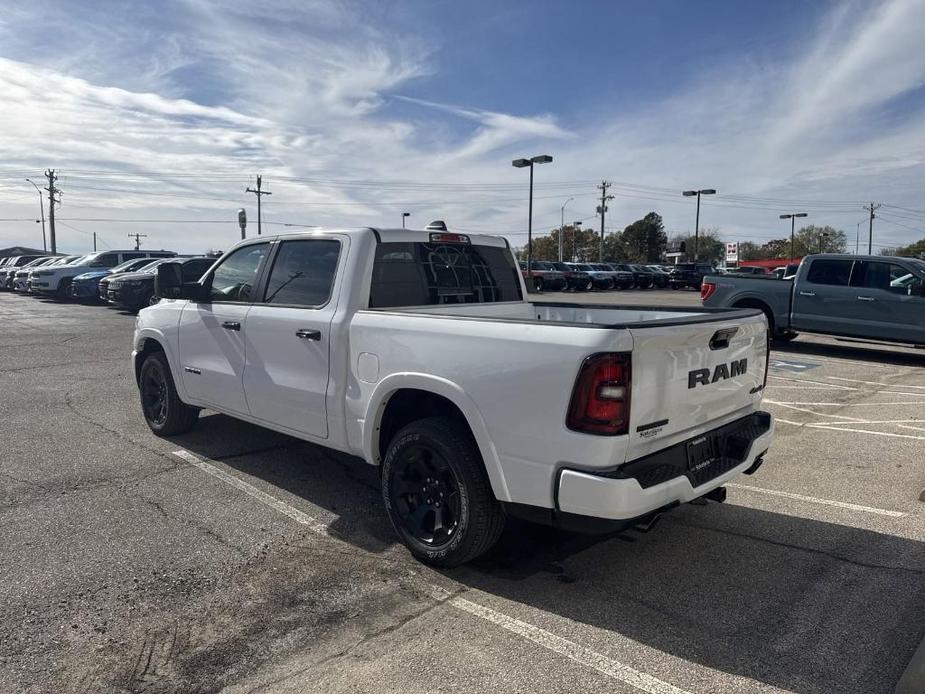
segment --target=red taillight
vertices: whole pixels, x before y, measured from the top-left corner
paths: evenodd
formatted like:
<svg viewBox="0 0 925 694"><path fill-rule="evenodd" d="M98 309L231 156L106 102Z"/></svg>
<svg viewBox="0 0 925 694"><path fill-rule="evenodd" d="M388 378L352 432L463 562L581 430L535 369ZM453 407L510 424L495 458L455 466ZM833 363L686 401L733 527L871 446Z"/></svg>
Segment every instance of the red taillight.
<svg viewBox="0 0 925 694"><path fill-rule="evenodd" d="M700 289L701 299L703 301L707 300L715 291L716 287L715 283L703 281Z"/></svg>
<svg viewBox="0 0 925 694"><path fill-rule="evenodd" d="M568 429L588 433L614 436L627 434L630 414L631 353L601 353L587 358L583 363L574 388L567 416Z"/></svg>

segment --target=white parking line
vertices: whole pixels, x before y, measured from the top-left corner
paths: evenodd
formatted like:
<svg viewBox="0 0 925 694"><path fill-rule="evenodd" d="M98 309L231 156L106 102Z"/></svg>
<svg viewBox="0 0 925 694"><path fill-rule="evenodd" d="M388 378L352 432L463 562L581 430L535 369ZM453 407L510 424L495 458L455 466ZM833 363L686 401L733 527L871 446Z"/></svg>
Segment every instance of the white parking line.
<svg viewBox="0 0 925 694"><path fill-rule="evenodd" d="M266 493L254 486L202 460L192 453L185 450L173 451L174 455L186 461L207 473L228 484L256 499L265 505L320 534L329 534L327 525L290 505Z"/></svg>
<svg viewBox="0 0 925 694"><path fill-rule="evenodd" d="M538 627L457 596L450 601L451 605L509 631L550 650L617 680L650 694L689 694L688 692L601 654Z"/></svg>
<svg viewBox="0 0 925 694"><path fill-rule="evenodd" d="M775 401L776 404L785 405L822 406L853 407L872 407L891 406L914 405L922 405L922 401L893 402L873 403L846 403L824 402L779 401Z"/></svg>
<svg viewBox="0 0 925 694"><path fill-rule="evenodd" d="M887 432L874 431L859 429L844 427L833 426L831 422L824 424L808 424L805 428L824 429L830 431L843 431L857 433L863 433L877 436L901 438L908 439L921 440L925 441L925 436L910 435ZM850 424L857 424L855 421Z"/></svg>
<svg viewBox="0 0 925 694"><path fill-rule="evenodd" d="M849 503L825 499L776 490L734 483L727 483L727 487L739 489L797 500L812 503L836 507L879 515L894 517L905 517L907 513L882 509Z"/></svg>
<svg viewBox="0 0 925 694"><path fill-rule="evenodd" d="M788 409L821 416L847 420L850 422L855 422L862 421L857 418L841 415L822 413L802 407L786 404L780 401L776 401L768 398L764 398L763 402L768 404L777 405Z"/></svg>
<svg viewBox="0 0 925 694"><path fill-rule="evenodd" d="M877 382L833 376L826 376L824 377L833 380L881 386L892 387L925 389L925 386L905 384L896 384Z"/></svg>
<svg viewBox="0 0 925 694"><path fill-rule="evenodd" d="M513 618L497 611L457 596L447 602L452 606L482 619L610 677L650 694L691 694L686 691L606 656L533 625ZM172 453L223 482L249 495L268 507L307 527L318 534L330 535L328 527L320 521L207 462L190 452L182 449ZM436 600L448 594L443 588L428 586Z"/></svg>
<svg viewBox="0 0 925 694"><path fill-rule="evenodd" d="M768 379L773 379L780 380L802 384L814 384L831 389L856 391L860 389L854 387L846 386L807 379L782 377L773 375L768 375Z"/></svg>

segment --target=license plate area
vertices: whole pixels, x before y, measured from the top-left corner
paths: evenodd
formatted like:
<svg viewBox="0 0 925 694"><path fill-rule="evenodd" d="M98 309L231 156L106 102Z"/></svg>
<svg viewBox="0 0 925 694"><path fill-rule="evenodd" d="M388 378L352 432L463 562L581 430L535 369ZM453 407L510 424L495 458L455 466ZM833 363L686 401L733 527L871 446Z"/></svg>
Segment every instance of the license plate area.
<svg viewBox="0 0 925 694"><path fill-rule="evenodd" d="M693 473L702 473L706 471L717 457L716 437L711 435L705 435L687 443L686 447L687 461L688 469Z"/></svg>

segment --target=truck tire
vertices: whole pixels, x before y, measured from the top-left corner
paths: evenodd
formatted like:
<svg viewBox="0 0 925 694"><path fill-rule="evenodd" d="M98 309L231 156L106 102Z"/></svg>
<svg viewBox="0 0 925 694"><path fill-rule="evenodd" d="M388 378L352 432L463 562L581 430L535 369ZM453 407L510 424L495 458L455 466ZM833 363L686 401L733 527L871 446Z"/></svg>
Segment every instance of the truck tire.
<svg viewBox="0 0 925 694"><path fill-rule="evenodd" d="M791 331L787 331L779 333L772 335L772 340L778 342L790 342L798 336L798 333Z"/></svg>
<svg viewBox="0 0 925 694"><path fill-rule="evenodd" d="M417 559L430 565L447 568L457 566L478 557L493 546L502 532L505 518L503 510L494 496L477 446L464 426L450 418L434 417L412 422L399 431L390 442L383 462L381 480L384 503L396 533Z"/></svg>
<svg viewBox="0 0 925 694"><path fill-rule="evenodd" d="M139 379L139 391L144 418L152 432L159 436L165 437L187 432L193 427L199 417L199 408L188 406L180 400L166 357L163 352L154 352L145 359L140 370Z"/></svg>
<svg viewBox="0 0 925 694"><path fill-rule="evenodd" d="M542 277L533 277L533 287L535 292L542 292L544 288L544 283Z"/></svg>

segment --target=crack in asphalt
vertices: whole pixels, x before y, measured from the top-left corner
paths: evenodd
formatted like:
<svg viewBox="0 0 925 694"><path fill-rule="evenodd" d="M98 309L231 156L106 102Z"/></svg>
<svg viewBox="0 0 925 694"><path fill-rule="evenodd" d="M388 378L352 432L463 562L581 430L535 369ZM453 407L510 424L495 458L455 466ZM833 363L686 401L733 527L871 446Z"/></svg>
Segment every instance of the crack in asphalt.
<svg viewBox="0 0 925 694"><path fill-rule="evenodd" d="M145 496L139 493L128 493L127 495L155 508L165 520L178 522L189 528L193 528L216 541L219 544L231 550L242 558L248 558L248 554L215 531L211 528L189 517L184 517L172 514L167 511L160 502Z"/></svg>

